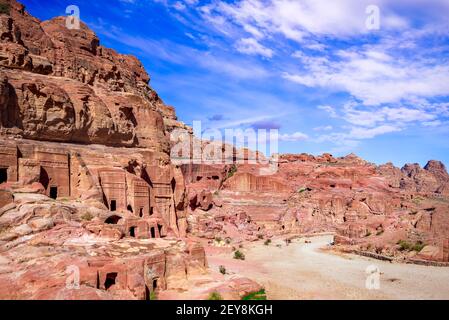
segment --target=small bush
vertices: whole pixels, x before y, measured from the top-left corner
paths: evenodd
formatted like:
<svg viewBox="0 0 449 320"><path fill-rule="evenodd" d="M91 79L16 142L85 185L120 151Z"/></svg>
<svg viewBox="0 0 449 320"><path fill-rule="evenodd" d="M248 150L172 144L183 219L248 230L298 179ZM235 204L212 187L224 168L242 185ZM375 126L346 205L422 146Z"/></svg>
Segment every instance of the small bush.
<svg viewBox="0 0 449 320"><path fill-rule="evenodd" d="M370 233L372 232L368 231L365 236L366 237L368 237L372 234Z"/></svg>
<svg viewBox="0 0 449 320"><path fill-rule="evenodd" d="M221 297L220 293L216 292L212 292L212 294L211 292L207 300L223 300L222 295Z"/></svg>
<svg viewBox="0 0 449 320"><path fill-rule="evenodd" d="M87 212L81 216L81 219L88 221L91 221L93 219L93 215L89 212Z"/></svg>
<svg viewBox="0 0 449 320"><path fill-rule="evenodd" d="M410 251L411 247L411 244L408 242L404 240L399 240L397 244L399 245L399 250L402 251Z"/></svg>
<svg viewBox="0 0 449 320"><path fill-rule="evenodd" d="M399 250L402 251L413 251L420 252L425 246L425 245L422 241L418 241L414 244L404 240L400 240L397 244L400 246Z"/></svg>
<svg viewBox="0 0 449 320"><path fill-rule="evenodd" d="M216 243L217 242L221 242L222 240L222 238L218 236L216 237L215 238Z"/></svg>
<svg viewBox="0 0 449 320"><path fill-rule="evenodd" d="M237 171L237 166L234 164L233 164L227 173L226 179L228 179L232 177Z"/></svg>
<svg viewBox="0 0 449 320"><path fill-rule="evenodd" d="M242 252L238 250L234 252L234 259L241 260L245 260L245 256L243 252L242 254Z"/></svg>
<svg viewBox="0 0 449 320"><path fill-rule="evenodd" d="M155 291L151 291L150 294L150 300L158 300L157 293Z"/></svg>
<svg viewBox="0 0 449 320"><path fill-rule="evenodd" d="M262 240L264 238L263 234L259 234L257 235L258 239Z"/></svg>
<svg viewBox="0 0 449 320"><path fill-rule="evenodd" d="M269 246L267 245L271 244L271 239L267 239L266 241L265 239L264 245Z"/></svg>
<svg viewBox="0 0 449 320"><path fill-rule="evenodd" d="M0 3L0 14L5 14L9 15L10 13L10 5L7 3Z"/></svg>
<svg viewBox="0 0 449 320"><path fill-rule="evenodd" d="M220 273L224 275L226 274L226 268L222 265L220 265L219 268Z"/></svg>
<svg viewBox="0 0 449 320"><path fill-rule="evenodd" d="M231 238L226 238L225 241L225 243L229 245L232 241Z"/></svg>
<svg viewBox="0 0 449 320"><path fill-rule="evenodd" d="M254 292L247 295L243 297L242 296L242 300L267 300L265 289L262 289L257 292Z"/></svg>
<svg viewBox="0 0 449 320"><path fill-rule="evenodd" d="M425 246L425 244L423 242L419 241L417 242L416 242L414 246L413 245L412 250L417 251L415 252L420 252Z"/></svg>

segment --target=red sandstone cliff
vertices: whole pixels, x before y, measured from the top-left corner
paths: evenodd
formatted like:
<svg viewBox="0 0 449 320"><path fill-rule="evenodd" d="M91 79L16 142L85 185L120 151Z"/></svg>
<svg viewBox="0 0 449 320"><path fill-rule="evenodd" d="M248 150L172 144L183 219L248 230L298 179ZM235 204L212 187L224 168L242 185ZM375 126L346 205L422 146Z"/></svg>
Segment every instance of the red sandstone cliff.
<svg viewBox="0 0 449 320"><path fill-rule="evenodd" d="M288 238L297 234L325 231L337 232L336 242L350 248L403 258L449 261L449 176L443 164L432 160L423 168L416 164L409 164L400 169L389 163L378 167L352 154L339 159L327 154L317 157L305 154L283 155L266 165L239 164L223 165L191 164L178 165L170 160L170 132L175 129L191 130L177 120L174 108L165 105L149 84L149 77L136 57L122 55L101 46L96 35L83 23L80 30L67 30L63 17L41 22L27 13L22 5L12 0L0 0L10 6L10 13L0 15L0 298L78 299L148 298L152 292L174 292L201 285L224 287L230 298L238 298L243 289L237 284L216 283L216 279L203 277L208 273L204 248L196 240L214 245L220 237L231 247L242 242L277 236ZM80 270L80 292L66 287L67 268L75 266ZM261 159L262 155L244 149L242 158L236 159L237 151L233 148L230 156L236 160ZM421 251L406 251L404 241L426 247ZM245 291L258 288L256 283L245 282ZM201 141L201 148L206 148L211 142ZM208 292L202 292L196 297L204 297Z"/></svg>

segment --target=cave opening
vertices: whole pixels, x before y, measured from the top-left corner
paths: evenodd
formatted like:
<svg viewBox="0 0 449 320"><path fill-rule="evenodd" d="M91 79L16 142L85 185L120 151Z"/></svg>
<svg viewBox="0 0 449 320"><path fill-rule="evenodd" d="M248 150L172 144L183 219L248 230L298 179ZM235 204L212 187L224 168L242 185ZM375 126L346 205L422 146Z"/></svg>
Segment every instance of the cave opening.
<svg viewBox="0 0 449 320"><path fill-rule="evenodd" d="M0 168L0 184L8 181L8 179L7 168Z"/></svg>
<svg viewBox="0 0 449 320"><path fill-rule="evenodd" d="M117 224L122 218L120 216L116 215L113 215L109 217L105 220L106 225L107 224Z"/></svg>
<svg viewBox="0 0 449 320"><path fill-rule="evenodd" d="M150 228L151 238L155 238L156 237L155 232L155 228L153 227Z"/></svg>
<svg viewBox="0 0 449 320"><path fill-rule="evenodd" d="M110 205L110 211L116 211L117 209L117 205L116 200L111 200Z"/></svg>
<svg viewBox="0 0 449 320"><path fill-rule="evenodd" d="M58 188L55 186L51 186L50 189L50 198L55 199L57 199L58 195Z"/></svg>
<svg viewBox="0 0 449 320"><path fill-rule="evenodd" d="M107 273L104 285L105 286L105 290L107 290L112 286L116 284L116 279L118 274L117 272L113 272L111 273Z"/></svg>
<svg viewBox="0 0 449 320"><path fill-rule="evenodd" d="M132 226L134 227L130 227L129 230L129 234L131 237L135 237L135 233L136 227Z"/></svg>

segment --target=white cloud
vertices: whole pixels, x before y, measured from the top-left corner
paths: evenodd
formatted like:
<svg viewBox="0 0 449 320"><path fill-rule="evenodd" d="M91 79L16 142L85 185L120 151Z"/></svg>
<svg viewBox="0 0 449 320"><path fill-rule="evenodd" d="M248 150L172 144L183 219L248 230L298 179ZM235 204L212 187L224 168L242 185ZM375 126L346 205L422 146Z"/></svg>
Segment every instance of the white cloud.
<svg viewBox="0 0 449 320"><path fill-rule="evenodd" d="M379 135L383 135L383 134L401 131L401 128L390 125L383 125L378 127L372 128L356 127L352 128L349 134L349 136L353 139L368 139L373 138Z"/></svg>
<svg viewBox="0 0 449 320"><path fill-rule="evenodd" d="M265 47L259 43L256 39L252 38L244 38L239 41L236 45L236 47L239 52L251 55L260 55L265 57L270 58L273 56L273 51L270 49Z"/></svg>
<svg viewBox="0 0 449 320"><path fill-rule="evenodd" d="M294 132L296 133L288 134L280 134L279 136L279 140L282 141L286 141L291 142L307 140L309 138L308 135L305 134L300 132Z"/></svg>
<svg viewBox="0 0 449 320"><path fill-rule="evenodd" d="M387 53L388 48L383 47L374 51L370 48L364 51L356 48L338 52L339 59L324 57L317 57L307 56L303 53L295 53L295 57L300 58L304 71L295 73L284 73L283 77L288 80L309 87L325 88L337 91L345 91L361 101L366 105L379 105L383 103L395 103L411 97L420 97L427 98L431 97L449 95L449 66L443 61L431 61L427 58L418 57L407 59L399 57L394 58Z"/></svg>
<svg viewBox="0 0 449 320"><path fill-rule="evenodd" d="M333 107L331 106L327 106L327 105L325 106L321 105L323 106L318 106L318 109L322 110L326 112L330 115L330 117L334 118L338 117L337 113Z"/></svg>
<svg viewBox="0 0 449 320"><path fill-rule="evenodd" d="M265 0L241 0L230 3L222 1L216 1L206 6L208 14L225 17L229 22L240 26L249 25L260 30L264 34L282 34L285 38L301 42L307 37L311 35L342 37L353 36L370 32L366 27L367 16L366 9L368 5L377 4L382 7L382 28L404 28L409 24L405 19L391 10L387 0Z"/></svg>

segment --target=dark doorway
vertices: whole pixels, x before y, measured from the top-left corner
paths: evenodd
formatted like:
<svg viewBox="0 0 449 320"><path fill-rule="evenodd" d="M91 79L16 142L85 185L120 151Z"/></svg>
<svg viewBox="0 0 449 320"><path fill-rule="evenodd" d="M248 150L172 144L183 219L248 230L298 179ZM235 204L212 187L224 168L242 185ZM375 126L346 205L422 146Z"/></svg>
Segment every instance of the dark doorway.
<svg viewBox="0 0 449 320"><path fill-rule="evenodd" d="M133 206L129 205L127 206L127 210L131 212L132 214L133 210L132 207Z"/></svg>
<svg viewBox="0 0 449 320"><path fill-rule="evenodd" d="M157 291L156 290L158 287L158 279L153 279L153 291Z"/></svg>
<svg viewBox="0 0 449 320"><path fill-rule="evenodd" d="M153 227L150 228L151 238L155 238L156 237L155 234L155 228Z"/></svg>
<svg viewBox="0 0 449 320"><path fill-rule="evenodd" d="M143 217L143 208L140 208L139 216L142 217Z"/></svg>
<svg viewBox="0 0 449 320"><path fill-rule="evenodd" d="M109 217L105 220L106 225L107 224L117 224L118 222L118 221L122 219L121 217L116 215L113 215Z"/></svg>
<svg viewBox="0 0 449 320"><path fill-rule="evenodd" d="M7 169L5 168L0 168L0 184L6 182L7 182L8 178Z"/></svg>
<svg viewBox="0 0 449 320"><path fill-rule="evenodd" d="M111 273L109 273L106 275L106 279L104 284L105 288L105 290L107 290L112 286L116 284L117 273L115 272Z"/></svg>
<svg viewBox="0 0 449 320"><path fill-rule="evenodd" d="M153 207L151 207L150 210L150 216L153 215Z"/></svg>
<svg viewBox="0 0 449 320"><path fill-rule="evenodd" d="M135 237L135 231L136 227L130 227L129 230L129 234L131 237Z"/></svg>
<svg viewBox="0 0 449 320"><path fill-rule="evenodd" d="M57 199L58 195L58 188L55 186L51 186L50 189L50 198L55 199Z"/></svg>
<svg viewBox="0 0 449 320"><path fill-rule="evenodd" d="M150 291L147 285L145 285L145 300L151 300L151 296Z"/></svg>
<svg viewBox="0 0 449 320"><path fill-rule="evenodd" d="M41 167L40 173L40 177L39 181L43 186L46 190L47 189L50 181L50 179L46 170L42 168Z"/></svg>
<svg viewBox="0 0 449 320"><path fill-rule="evenodd" d="M159 236L162 237L162 225L158 224L158 226Z"/></svg>
<svg viewBox="0 0 449 320"><path fill-rule="evenodd" d="M116 200L111 200L110 207L110 211L116 211L117 207Z"/></svg>

